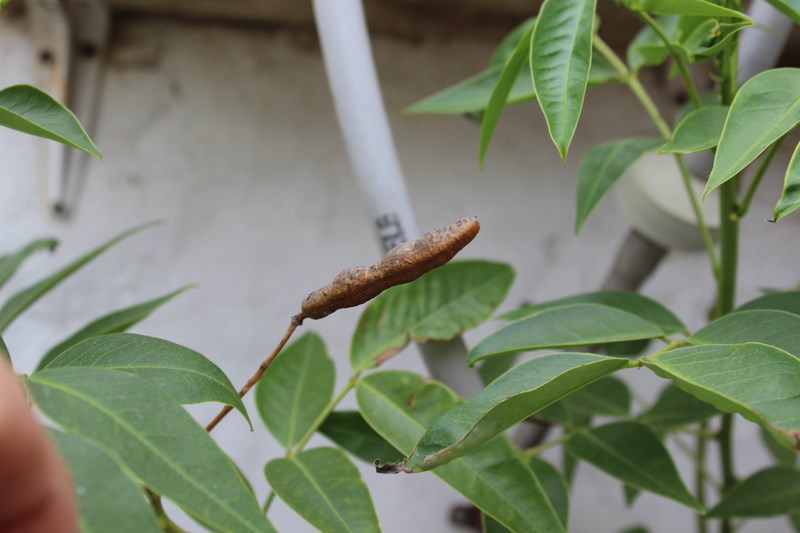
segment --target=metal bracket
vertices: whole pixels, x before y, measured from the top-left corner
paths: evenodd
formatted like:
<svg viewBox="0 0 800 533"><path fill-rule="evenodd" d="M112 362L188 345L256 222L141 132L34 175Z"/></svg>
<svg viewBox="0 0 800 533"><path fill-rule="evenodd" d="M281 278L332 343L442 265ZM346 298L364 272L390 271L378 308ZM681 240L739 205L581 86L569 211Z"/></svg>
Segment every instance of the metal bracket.
<svg viewBox="0 0 800 533"><path fill-rule="evenodd" d="M94 131L99 106L105 55L107 49L110 26L110 9L100 0L73 0L67 3L62 0L27 0L27 10L38 59L37 83L52 96L72 110L90 134ZM46 197L48 205L56 215L66 216L68 205L68 193L77 192L79 182L85 173L89 156L58 143L46 143L47 188Z"/></svg>

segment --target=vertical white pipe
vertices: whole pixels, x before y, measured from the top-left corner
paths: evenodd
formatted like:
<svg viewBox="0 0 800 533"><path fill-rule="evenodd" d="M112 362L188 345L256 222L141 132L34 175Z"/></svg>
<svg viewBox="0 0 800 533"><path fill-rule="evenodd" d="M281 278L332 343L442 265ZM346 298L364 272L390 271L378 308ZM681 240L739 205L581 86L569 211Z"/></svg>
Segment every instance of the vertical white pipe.
<svg viewBox="0 0 800 533"><path fill-rule="evenodd" d="M314 0L314 8L325 65L334 100L335 107L350 159L366 203L379 234L384 251L419 234L382 100L372 54L361 0Z"/></svg>
<svg viewBox="0 0 800 533"><path fill-rule="evenodd" d="M359 186L367 204L381 248L385 252L398 244L420 235L418 229L384 108L375 68L361 0L314 0L315 17L327 73L340 125ZM478 374L466 366L466 349L460 337L451 341L439 343L421 343L419 347L431 376L446 383L458 393L467 397L473 397L482 387Z"/></svg>

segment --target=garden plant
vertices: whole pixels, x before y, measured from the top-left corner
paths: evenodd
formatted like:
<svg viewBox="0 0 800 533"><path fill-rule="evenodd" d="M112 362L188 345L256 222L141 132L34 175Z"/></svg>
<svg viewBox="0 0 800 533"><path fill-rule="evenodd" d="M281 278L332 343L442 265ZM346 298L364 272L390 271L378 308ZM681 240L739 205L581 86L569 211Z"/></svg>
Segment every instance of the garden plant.
<svg viewBox="0 0 800 533"><path fill-rule="evenodd" d="M576 463L584 460L619 480L629 503L643 490L677 501L697 513L697 531L731 532L741 519L787 515L800 531L800 473L796 466L800 428L800 291L774 292L736 306L738 227L779 146L800 120L800 68L773 69L737 84L738 32L752 24L739 0L621 0L645 24L622 59L600 37L595 0L545 0L536 18L526 21L501 43L485 72L416 105L416 110L478 113L481 118L479 157L482 162L503 109L510 103L535 100L544 114L552 140L565 163L589 84L617 83L631 90L658 130L659 137L610 140L590 150L579 164L576 197L576 229L580 229L605 194L642 154L658 151L675 154L717 286L717 307L709 324L692 332L662 304L633 292L595 292L527 305L498 317L505 324L472 347L464 364L477 365L486 385L473 399L464 400L444 384L412 372L379 369L409 343L447 341L488 320L502 302L515 276L511 265L485 260L449 260L479 232L478 220L469 217L392 250L374 266L349 268L301 303L287 306L288 330L239 392L215 364L193 350L163 340L124 332L178 292L97 319L43 355L36 372L20 378L32 401L53 425L52 434L78 487L81 522L84 531L184 531L165 512L161 498L171 500L202 526L217 532L273 531L267 515L276 496L320 531L380 531L379 519L354 460L375 462L377 473L432 474L454 488L481 511L485 531L554 532L569 530L570 487ZM0 124L100 154L70 113L35 88L19 86L0 91ZM262 422L287 452L264 465L235 465L208 434L233 410L249 424ZM343 389L334 391L336 369L322 339L311 331L290 342L293 332L340 309L366 303L350 347L350 378ZM690 106L671 127L638 79L639 69L668 62L685 84ZM7 300L0 308L0 333L46 292L103 251L140 228L134 228ZM734 472L733 424L758 424L776 464L741 479ZM703 194L719 193L720 231L718 247L703 217L683 154L713 149L716 157ZM654 404L632 413L630 390L615 374L631 367L653 372L665 382ZM504 432L531 417L563 427L559 435L527 450L516 447ZM787 168L783 193L773 210L776 223L800 206L800 156L796 150ZM664 440L692 437L695 475L690 489L679 474ZM55 244L45 238L0 259L1 285L30 254ZM714 95L702 95L690 73L690 63L710 62L718 88ZM202 401L224 404L219 416L204 427L181 406ZM259 501L245 478L263 474L272 490ZM773 5L800 23L800 4L793 0L770 0ZM540 457L542 451L559 446L565 451L561 469ZM240 398L253 387L260 420L248 414ZM355 393L358 411L336 408L348 393ZM316 432L327 436L331 446L306 447ZM749 182L742 173L763 154ZM516 353L540 352L516 365ZM709 473L712 460L719 465L720 480Z"/></svg>

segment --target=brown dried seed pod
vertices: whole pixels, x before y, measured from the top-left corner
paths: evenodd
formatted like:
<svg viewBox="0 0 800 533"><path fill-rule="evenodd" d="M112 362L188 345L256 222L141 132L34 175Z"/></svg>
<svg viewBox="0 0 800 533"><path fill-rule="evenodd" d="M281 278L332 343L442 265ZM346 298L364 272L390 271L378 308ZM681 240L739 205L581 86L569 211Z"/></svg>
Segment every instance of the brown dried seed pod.
<svg viewBox="0 0 800 533"><path fill-rule="evenodd" d="M476 236L480 228L479 220L474 216L461 219L444 228L431 231L414 240L403 243L390 250L375 264L369 267L360 266L343 270L331 283L312 293L301 303L302 313L296 318L300 320L306 318L317 319L325 317L339 309L357 306L368 301L390 287L410 282L427 272L448 262Z"/></svg>

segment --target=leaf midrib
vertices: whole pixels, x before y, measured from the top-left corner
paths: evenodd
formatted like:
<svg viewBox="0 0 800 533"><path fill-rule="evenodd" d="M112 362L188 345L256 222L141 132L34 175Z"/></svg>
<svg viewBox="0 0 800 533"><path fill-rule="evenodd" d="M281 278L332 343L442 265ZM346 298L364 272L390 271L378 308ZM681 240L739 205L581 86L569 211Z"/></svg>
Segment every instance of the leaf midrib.
<svg viewBox="0 0 800 533"><path fill-rule="evenodd" d="M298 469L302 472L325 502L347 532L352 530L347 523L331 500L328 498L327 494L312 475L298 459L293 460L289 460L296 465Z"/></svg>
<svg viewBox="0 0 800 533"><path fill-rule="evenodd" d="M677 500L679 496L682 503L688 502L685 498L688 493L685 493L685 488L683 491L679 490L677 495L668 485L664 485L661 481L660 477L649 476L645 470L641 469L637 463L632 461L628 461L626 456L621 454L611 446L607 446L605 442L591 433L587 433L582 436L599 448L604 450L615 459L628 468L635 471L647 479L654 481L654 485L660 487L664 495L669 495ZM641 490L651 490L641 486L636 487L629 481L625 482ZM692 502L691 507L696 508L690 495L689 502Z"/></svg>
<svg viewBox="0 0 800 533"><path fill-rule="evenodd" d="M90 397L83 395L78 391L69 387L47 379L43 379L40 375L33 375L28 379L37 381L42 384L61 391L93 407L110 418L153 453L166 463L176 465L170 457L165 455L158 449L132 429L126 421L118 417L114 412L109 410L101 403L96 402ZM184 472L183 467L174 468L180 475L200 492L204 494L212 501L216 503L238 522L243 523L249 530L252 524L240 521L238 512L232 509L213 494L206 491L203 485L196 482ZM217 527L225 528L223 524L216 524L205 515L203 518ZM259 529L251 529L257 533ZM236 477L241 480L241 476Z"/></svg>
<svg viewBox="0 0 800 533"><path fill-rule="evenodd" d="M466 468L474 473L494 494L502 499L518 513L516 514L532 527L532 531L536 530L536 525L527 520L528 509L521 508L517 507L513 501L504 497L503 493L496 489L494 485L487 480L480 470L475 467L464 458L458 458L450 464L456 463ZM388 405L394 406L395 404L386 396L377 389L368 383L362 380L359 384L369 389L374 394L384 399ZM416 426L424 433L425 426L421 424L408 413L401 409L394 409ZM501 519L484 510L497 521L502 523L511 527L511 524L507 524ZM399 449L386 435L378 431L379 434L391 444ZM432 473L440 477L440 473L436 473L435 469Z"/></svg>

